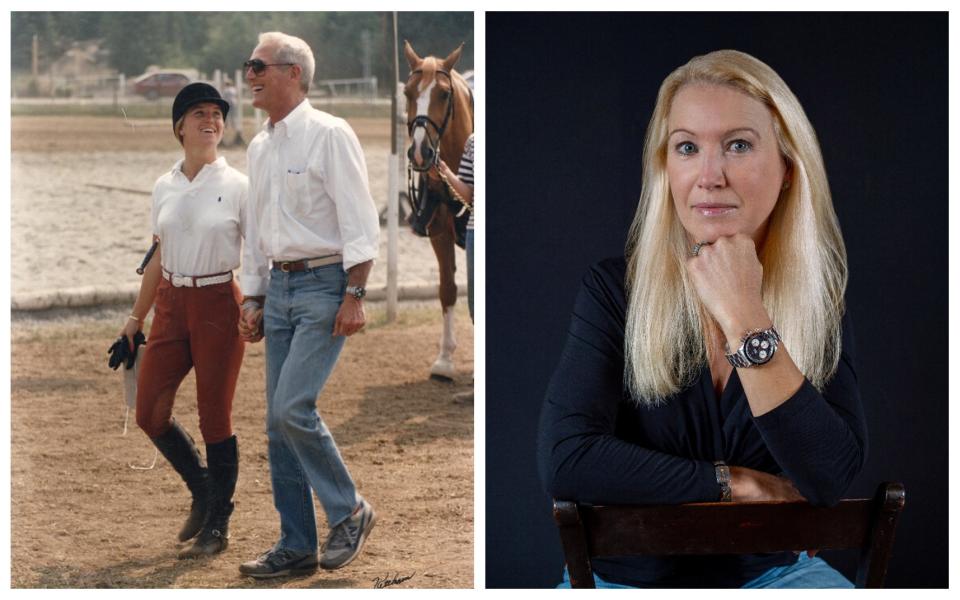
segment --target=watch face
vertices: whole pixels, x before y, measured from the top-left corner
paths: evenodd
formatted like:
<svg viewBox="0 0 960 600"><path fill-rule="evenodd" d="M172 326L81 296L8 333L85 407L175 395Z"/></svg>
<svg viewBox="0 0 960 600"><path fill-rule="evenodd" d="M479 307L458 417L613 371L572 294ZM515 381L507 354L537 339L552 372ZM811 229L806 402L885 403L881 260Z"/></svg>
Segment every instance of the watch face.
<svg viewBox="0 0 960 600"><path fill-rule="evenodd" d="M758 365L767 363L772 357L777 347L776 340L771 336L765 333L761 332L752 335L748 337L744 345L744 353L750 362Z"/></svg>

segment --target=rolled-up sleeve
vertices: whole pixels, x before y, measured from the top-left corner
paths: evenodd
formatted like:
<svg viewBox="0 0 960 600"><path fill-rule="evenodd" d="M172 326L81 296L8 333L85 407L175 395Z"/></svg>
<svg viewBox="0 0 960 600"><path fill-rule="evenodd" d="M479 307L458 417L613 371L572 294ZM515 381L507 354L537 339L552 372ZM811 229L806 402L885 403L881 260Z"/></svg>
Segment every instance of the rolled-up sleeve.
<svg viewBox="0 0 960 600"><path fill-rule="evenodd" d="M260 245L256 190L254 186L254 179L252 173L248 180L248 186L240 202L240 221L241 229L244 240L243 245L241 269L239 280L241 292L244 296L265 296L269 277L269 265Z"/></svg>
<svg viewBox="0 0 960 600"><path fill-rule="evenodd" d="M334 200L343 247L343 268L348 270L355 265L376 259L379 252L379 219L376 207L369 190L368 176L364 156L359 141L353 131L345 123L340 127L333 127L327 134L324 155L327 159L324 171L326 192Z"/></svg>

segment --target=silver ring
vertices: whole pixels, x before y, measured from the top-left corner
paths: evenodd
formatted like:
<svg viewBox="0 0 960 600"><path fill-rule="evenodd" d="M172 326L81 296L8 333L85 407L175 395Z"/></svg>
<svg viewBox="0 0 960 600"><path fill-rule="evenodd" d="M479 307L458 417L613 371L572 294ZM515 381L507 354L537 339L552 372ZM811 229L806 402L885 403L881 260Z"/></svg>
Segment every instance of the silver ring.
<svg viewBox="0 0 960 600"><path fill-rule="evenodd" d="M701 249L705 246L710 245L710 242L698 242L692 248L691 252L694 257L698 256Z"/></svg>

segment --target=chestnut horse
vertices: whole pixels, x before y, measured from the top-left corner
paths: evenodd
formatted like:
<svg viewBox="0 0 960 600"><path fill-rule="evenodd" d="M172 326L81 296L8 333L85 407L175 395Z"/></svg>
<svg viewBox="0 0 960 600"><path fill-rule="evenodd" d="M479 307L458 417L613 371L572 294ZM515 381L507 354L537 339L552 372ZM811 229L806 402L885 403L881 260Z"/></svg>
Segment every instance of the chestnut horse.
<svg viewBox="0 0 960 600"><path fill-rule="evenodd" d="M409 222L416 233L429 236L439 267L439 295L443 316L443 330L439 354L430 371L431 379L452 380L454 373L453 354L456 348L454 332L454 306L458 295L455 280L455 245L463 246L467 211L450 193L438 172L437 161L440 157L455 174L458 170L466 140L473 131L473 112L472 91L462 76L453 69L461 55L463 44L443 60L433 56L419 57L409 42L405 42L404 52L411 70L403 91L407 100L408 133L410 138L408 178L409 198L412 210Z"/></svg>

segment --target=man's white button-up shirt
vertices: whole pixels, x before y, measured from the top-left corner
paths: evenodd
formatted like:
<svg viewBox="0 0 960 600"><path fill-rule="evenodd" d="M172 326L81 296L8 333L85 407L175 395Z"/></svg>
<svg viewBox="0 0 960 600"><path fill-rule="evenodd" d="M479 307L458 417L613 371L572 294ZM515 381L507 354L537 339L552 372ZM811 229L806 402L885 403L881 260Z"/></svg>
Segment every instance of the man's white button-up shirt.
<svg viewBox="0 0 960 600"><path fill-rule="evenodd" d="M346 121L315 109L305 100L276 124L268 122L248 147L249 194L246 239L240 285L244 296L265 296L269 272L269 261L299 260L341 253L345 270L376 258L379 250L379 219L369 188L365 159L358 139Z"/></svg>

